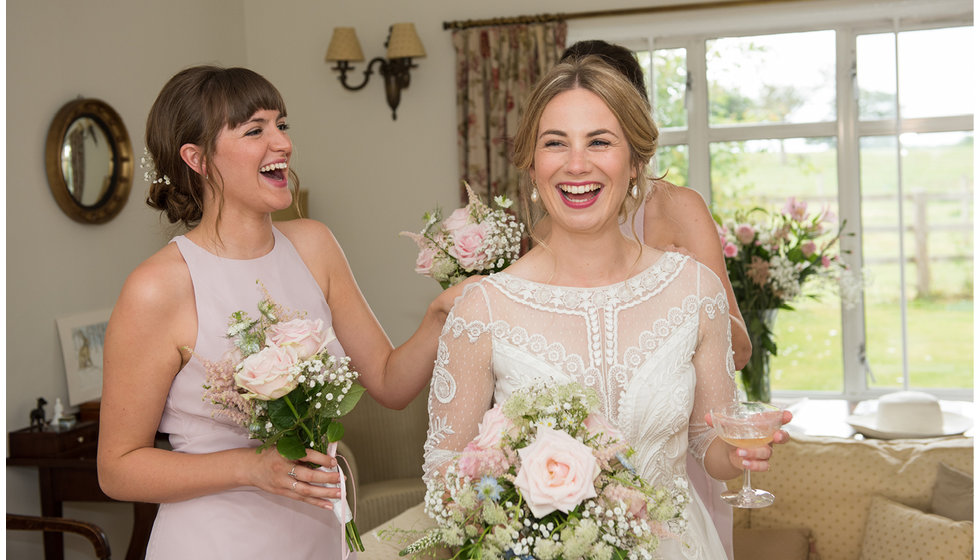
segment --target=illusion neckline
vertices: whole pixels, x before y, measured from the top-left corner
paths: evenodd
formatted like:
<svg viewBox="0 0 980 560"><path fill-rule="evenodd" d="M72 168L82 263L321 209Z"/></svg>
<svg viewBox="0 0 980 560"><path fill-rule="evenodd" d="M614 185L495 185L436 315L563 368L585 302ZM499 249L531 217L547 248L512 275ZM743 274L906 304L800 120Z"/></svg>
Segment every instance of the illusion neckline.
<svg viewBox="0 0 980 560"><path fill-rule="evenodd" d="M665 251L654 262L627 279L609 284L590 287L581 287L556 284L550 284L527 279L505 271L499 272L490 276L490 278L496 278L509 282L518 282L546 289L586 292L617 290L642 281L646 276L659 274L667 265L671 265L673 269L689 257L677 252Z"/></svg>

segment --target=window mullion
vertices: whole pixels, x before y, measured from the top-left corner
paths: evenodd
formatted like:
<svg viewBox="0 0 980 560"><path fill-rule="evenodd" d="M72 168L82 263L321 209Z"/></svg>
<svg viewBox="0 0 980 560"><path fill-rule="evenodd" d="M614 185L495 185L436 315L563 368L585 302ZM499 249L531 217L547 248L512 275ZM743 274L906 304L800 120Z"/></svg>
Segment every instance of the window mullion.
<svg viewBox="0 0 980 560"><path fill-rule="evenodd" d="M698 191L709 205L711 204L710 161L708 130L709 109L706 70L706 43L703 38L687 42L687 67L689 88L687 94L687 105L689 140L689 186Z"/></svg>
<svg viewBox="0 0 980 560"><path fill-rule="evenodd" d="M860 169L860 142L856 125L858 118L858 101L856 67L856 34L850 28L839 28L836 35L837 55L836 77L837 81L838 145L838 196L840 219L846 223L848 233L854 232L853 236L845 235L840 238L841 256L851 271L859 272L863 269ZM847 397L856 397L869 391L866 376L867 362L865 357L866 335L864 320L864 295L861 289L859 299L852 308L842 305L842 350L844 373L844 392Z"/></svg>

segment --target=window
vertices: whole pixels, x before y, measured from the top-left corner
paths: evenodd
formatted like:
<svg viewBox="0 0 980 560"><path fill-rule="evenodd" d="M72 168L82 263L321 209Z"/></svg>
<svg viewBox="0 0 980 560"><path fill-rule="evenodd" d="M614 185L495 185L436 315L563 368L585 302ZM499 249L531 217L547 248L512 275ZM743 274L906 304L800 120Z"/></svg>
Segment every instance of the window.
<svg viewBox="0 0 980 560"><path fill-rule="evenodd" d="M925 15L895 20L897 11L887 4L876 8L881 13L850 15L818 14L811 29L800 29L801 16L755 15L742 23L710 18L672 33L666 22L649 37L637 38L632 27L602 38L632 47L645 70L662 139L655 164L672 182L697 188L710 200L713 213L723 216L758 205L778 210L790 196L807 201L811 208L828 208L846 221L845 258L853 270L863 272L863 281L845 302L834 289L820 294L819 300L795 300L796 311L779 312L775 329L780 354L772 359L773 393L823 392L855 399L902 387L968 398L973 386L973 105L977 94L971 69L963 66L972 51L972 14ZM712 22L728 33L710 32Z"/></svg>

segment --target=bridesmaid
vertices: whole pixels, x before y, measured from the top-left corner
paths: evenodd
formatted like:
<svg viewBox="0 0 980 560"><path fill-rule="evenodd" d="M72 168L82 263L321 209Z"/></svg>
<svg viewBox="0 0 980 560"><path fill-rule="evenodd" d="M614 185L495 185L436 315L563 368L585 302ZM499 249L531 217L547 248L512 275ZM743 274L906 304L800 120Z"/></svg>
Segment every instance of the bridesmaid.
<svg viewBox="0 0 980 560"><path fill-rule="evenodd" d="M254 309L261 296L258 280L279 304L333 326L338 340L329 349L334 356L348 355L368 392L385 407L402 408L430 381L439 333L460 286L441 294L429 306L418 330L401 346L394 348L359 290L342 249L328 227L309 218L273 224L270 213L290 207L296 182L290 164L293 153L282 96L269 81L249 69L202 66L183 70L168 80L149 112L145 144L155 164L147 204L189 229L139 265L126 279L106 332L98 466L100 483L106 495L119 500L161 503L146 557L179 560L221 558L341 558L342 532L330 504L341 492L320 485L338 482L339 474L319 471L308 465L337 466L334 458L311 450L299 461L287 461L274 448L257 453L244 428L214 413L211 403L202 402L204 365L185 348L207 360L219 361L232 345L224 335L232 311ZM156 431L168 432L173 451L153 447Z"/></svg>

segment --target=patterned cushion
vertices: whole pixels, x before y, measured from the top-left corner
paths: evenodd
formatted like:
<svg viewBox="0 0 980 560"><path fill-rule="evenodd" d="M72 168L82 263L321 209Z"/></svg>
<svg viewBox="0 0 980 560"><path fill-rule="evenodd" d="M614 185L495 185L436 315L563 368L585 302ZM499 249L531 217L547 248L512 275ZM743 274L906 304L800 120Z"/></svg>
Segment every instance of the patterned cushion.
<svg viewBox="0 0 980 560"><path fill-rule="evenodd" d="M939 463L943 462L963 471L973 472L973 438L961 437L885 441L795 436L792 442L777 446L768 473L752 473L753 486L771 491L776 499L773 506L752 510L735 510L735 527L768 528L807 527L813 532L816 550L823 560L855 560L859 558L872 495L880 494L921 510L928 510ZM729 487L738 487L741 481L731 481Z"/></svg>
<svg viewBox="0 0 980 560"><path fill-rule="evenodd" d="M957 521L973 521L973 479L972 475L954 468L944 463L940 463L931 501L931 512Z"/></svg>
<svg viewBox="0 0 980 560"><path fill-rule="evenodd" d="M927 558L954 560L970 560L972 556L973 540L973 523L968 521L954 521L941 516L925 513L880 496L874 496L872 500L865 531L860 560L915 560Z"/></svg>

